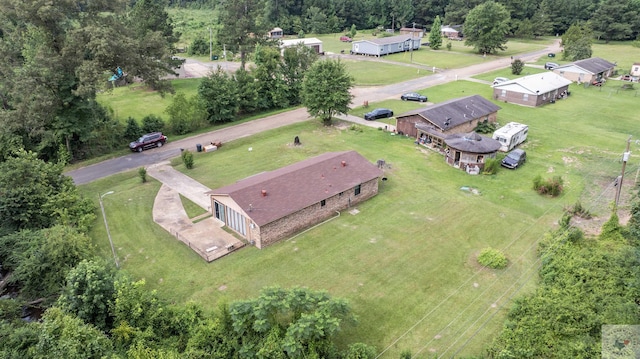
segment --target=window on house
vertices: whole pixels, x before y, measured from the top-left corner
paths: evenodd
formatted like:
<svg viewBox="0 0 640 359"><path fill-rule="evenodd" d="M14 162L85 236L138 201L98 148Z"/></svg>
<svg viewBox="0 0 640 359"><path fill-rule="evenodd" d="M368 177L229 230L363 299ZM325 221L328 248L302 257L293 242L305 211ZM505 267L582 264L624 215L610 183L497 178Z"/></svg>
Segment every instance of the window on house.
<svg viewBox="0 0 640 359"><path fill-rule="evenodd" d="M342 196L344 192L340 192L339 195L340 198Z"/></svg>
<svg viewBox="0 0 640 359"><path fill-rule="evenodd" d="M523 99L524 101L528 101L528 94L524 93L526 94L523 94Z"/></svg>
<svg viewBox="0 0 640 359"><path fill-rule="evenodd" d="M321 200L320 204L322 208L323 207L326 205L326 200Z"/></svg>
<svg viewBox="0 0 640 359"><path fill-rule="evenodd" d="M359 185L355 186L354 196L355 194L356 196L360 194L361 192L361 185Z"/></svg>
<svg viewBox="0 0 640 359"><path fill-rule="evenodd" d="M501 89L501 97L506 97L507 92L504 88L502 91Z"/></svg>

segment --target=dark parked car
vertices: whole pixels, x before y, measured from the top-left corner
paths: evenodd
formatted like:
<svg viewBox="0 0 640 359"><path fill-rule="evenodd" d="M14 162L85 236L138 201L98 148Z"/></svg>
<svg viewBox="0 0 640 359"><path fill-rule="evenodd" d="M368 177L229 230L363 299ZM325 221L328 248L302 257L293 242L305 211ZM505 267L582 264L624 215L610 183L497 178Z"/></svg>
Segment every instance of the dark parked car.
<svg viewBox="0 0 640 359"><path fill-rule="evenodd" d="M365 120L376 120L376 119L392 117L393 115L393 111L389 109L383 108L377 108L372 111L365 114L364 117Z"/></svg>
<svg viewBox="0 0 640 359"><path fill-rule="evenodd" d="M552 70L557 67L559 67L560 66L556 63L552 62L546 62L544 67L548 70Z"/></svg>
<svg viewBox="0 0 640 359"><path fill-rule="evenodd" d="M506 157L502 160L501 165L507 168L515 169L521 165L526 161L526 152L521 149L515 149L508 153Z"/></svg>
<svg viewBox="0 0 640 359"><path fill-rule="evenodd" d="M146 134L142 136L137 140L129 144L129 148L133 151L141 152L145 149L156 147L162 147L167 140L167 137L160 132L156 132L152 133Z"/></svg>
<svg viewBox="0 0 640 359"><path fill-rule="evenodd" d="M428 97L415 92L410 92L412 93L406 93L401 96L401 99L404 101L413 101L426 102Z"/></svg>

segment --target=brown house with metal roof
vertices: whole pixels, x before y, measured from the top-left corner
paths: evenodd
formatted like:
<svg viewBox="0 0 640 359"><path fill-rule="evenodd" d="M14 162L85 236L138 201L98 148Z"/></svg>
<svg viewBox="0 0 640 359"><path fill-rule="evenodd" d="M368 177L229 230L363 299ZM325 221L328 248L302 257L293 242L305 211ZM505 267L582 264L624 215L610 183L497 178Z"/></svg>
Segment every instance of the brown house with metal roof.
<svg viewBox="0 0 640 359"><path fill-rule="evenodd" d="M501 108L478 94L466 97L453 99L417 110L402 114L396 117L396 128L398 132L414 137L423 145L439 149L444 149L444 139L453 134L472 132L480 122L496 123L497 111Z"/></svg>
<svg viewBox="0 0 640 359"><path fill-rule="evenodd" d="M378 193L378 180L382 175L382 170L355 151L344 152L329 152L273 171L261 173L241 180L234 184L213 190L208 193L211 197L213 216L246 240L261 249L330 218L343 210L370 198Z"/></svg>

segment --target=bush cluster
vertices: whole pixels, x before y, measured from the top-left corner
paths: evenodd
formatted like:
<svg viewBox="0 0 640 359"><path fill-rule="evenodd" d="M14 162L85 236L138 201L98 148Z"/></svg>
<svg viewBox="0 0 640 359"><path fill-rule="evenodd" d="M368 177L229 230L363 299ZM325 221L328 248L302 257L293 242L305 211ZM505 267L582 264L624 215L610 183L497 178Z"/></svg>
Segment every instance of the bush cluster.
<svg viewBox="0 0 640 359"><path fill-rule="evenodd" d="M477 260L482 265L489 268L496 269L503 269L507 267L508 261L505 255L499 250L488 247L481 250Z"/></svg>
<svg viewBox="0 0 640 359"><path fill-rule="evenodd" d="M188 150L184 150L181 155L182 159L184 164L187 169L192 169L194 166L194 160L193 153Z"/></svg>
<svg viewBox="0 0 640 359"><path fill-rule="evenodd" d="M497 173L497 172L500 167L500 162L501 161L496 158L486 158L485 161L485 165L483 170L483 174L491 175Z"/></svg>
<svg viewBox="0 0 640 359"><path fill-rule="evenodd" d="M563 189L563 180L561 176L555 176L551 178L544 179L539 175L534 178L533 183L533 187L539 194L548 195L554 197L558 196L562 193Z"/></svg>

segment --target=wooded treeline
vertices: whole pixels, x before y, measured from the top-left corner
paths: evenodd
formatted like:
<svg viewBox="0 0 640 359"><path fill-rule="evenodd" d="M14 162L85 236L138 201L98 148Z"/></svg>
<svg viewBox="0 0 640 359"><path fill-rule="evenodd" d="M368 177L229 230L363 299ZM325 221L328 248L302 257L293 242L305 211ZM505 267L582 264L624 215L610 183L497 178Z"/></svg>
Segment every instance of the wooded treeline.
<svg viewBox="0 0 640 359"><path fill-rule="evenodd" d="M441 17L443 24L455 25L464 23L467 15L473 8L488 1L482 0L276 0L243 0L235 3L244 7L255 9L255 20L266 30L276 26L282 28L286 34L313 33L334 33L348 30L353 24L359 29L412 27L415 22L417 28L430 29L437 15ZM593 30L595 38L607 41L616 40L632 40L637 38L640 31L640 0L535 0L531 1L513 0L500 0L496 2L505 6L510 16L510 31L512 35L529 36L541 32L539 35L562 35L572 24L588 22ZM212 8L216 6L224 9L231 3L224 0L218 2L197 0L171 0L171 6L182 7Z"/></svg>

